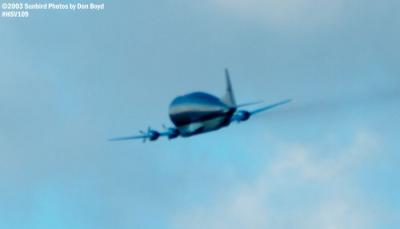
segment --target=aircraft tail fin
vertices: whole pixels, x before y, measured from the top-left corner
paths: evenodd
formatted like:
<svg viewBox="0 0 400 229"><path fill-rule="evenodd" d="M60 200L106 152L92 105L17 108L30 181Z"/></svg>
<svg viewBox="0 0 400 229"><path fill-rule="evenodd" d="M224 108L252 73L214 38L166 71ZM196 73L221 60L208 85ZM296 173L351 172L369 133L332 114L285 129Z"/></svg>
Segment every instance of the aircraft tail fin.
<svg viewBox="0 0 400 229"><path fill-rule="evenodd" d="M225 69L226 84L227 88L226 89L226 93L222 100L225 103L230 106L235 107L236 105L236 103L233 91L231 84L230 77L228 69Z"/></svg>

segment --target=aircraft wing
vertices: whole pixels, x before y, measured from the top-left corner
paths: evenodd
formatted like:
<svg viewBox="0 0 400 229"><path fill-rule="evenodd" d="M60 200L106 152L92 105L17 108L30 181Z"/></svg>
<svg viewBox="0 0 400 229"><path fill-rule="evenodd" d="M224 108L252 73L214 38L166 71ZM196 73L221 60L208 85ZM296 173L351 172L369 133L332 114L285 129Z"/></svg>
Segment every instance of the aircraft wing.
<svg viewBox="0 0 400 229"><path fill-rule="evenodd" d="M141 139L145 139L149 138L149 136L145 134L143 135L130 136L118 137L109 139L109 141L121 141L128 140Z"/></svg>
<svg viewBox="0 0 400 229"><path fill-rule="evenodd" d="M252 111L249 111L250 114L253 115L257 113L258 113L274 108L285 104L291 102L291 99L289 99L276 103L263 107L260 108Z"/></svg>
<svg viewBox="0 0 400 229"><path fill-rule="evenodd" d="M154 141L158 139L159 137L164 136L168 137L168 139L172 139L178 137L179 135L179 131L175 128L171 128L173 127L168 128L163 125L163 127L165 130L164 132L160 132L152 129L149 127L146 132L142 131L140 131L140 135L132 136L120 137L109 139L111 141L122 141L127 140L142 139L144 143L147 140Z"/></svg>

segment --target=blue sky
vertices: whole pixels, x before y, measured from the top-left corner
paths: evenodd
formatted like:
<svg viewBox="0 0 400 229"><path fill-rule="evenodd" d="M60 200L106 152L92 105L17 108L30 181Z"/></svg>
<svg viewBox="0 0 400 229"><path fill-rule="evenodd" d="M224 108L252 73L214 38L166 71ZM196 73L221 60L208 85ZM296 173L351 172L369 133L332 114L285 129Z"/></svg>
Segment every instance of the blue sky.
<svg viewBox="0 0 400 229"><path fill-rule="evenodd" d="M2 50L0 74L0 222L0 228L293 228L398 228L400 224L399 137L399 61L400 18L398 0L373 1L249 0L209 0L200 2L178 0L158 1L105 2L106 10L100 13L74 12L33 12L28 19L1 19L0 24ZM150 145L133 142L109 143L106 138L134 133L149 126L160 129L162 124L171 125L168 116L168 105L175 96L198 90L223 95L225 89L223 74L224 67L230 68L236 99L240 102L259 100L273 102L288 98L295 100L289 105L255 117L248 122L196 137L171 141L163 139Z"/></svg>

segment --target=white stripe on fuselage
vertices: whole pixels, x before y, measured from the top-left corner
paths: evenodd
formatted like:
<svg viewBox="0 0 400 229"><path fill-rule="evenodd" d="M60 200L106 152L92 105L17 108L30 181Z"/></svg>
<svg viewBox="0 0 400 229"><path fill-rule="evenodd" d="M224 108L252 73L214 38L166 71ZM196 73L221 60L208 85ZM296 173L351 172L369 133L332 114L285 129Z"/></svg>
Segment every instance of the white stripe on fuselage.
<svg viewBox="0 0 400 229"><path fill-rule="evenodd" d="M218 117L204 121L191 123L187 125L177 127L180 132L181 136L185 137L186 136L190 136L194 134L198 134L211 131L216 130L226 125L223 125L224 121L225 123L226 116L221 116L223 117ZM198 129L202 129L201 131L197 133Z"/></svg>

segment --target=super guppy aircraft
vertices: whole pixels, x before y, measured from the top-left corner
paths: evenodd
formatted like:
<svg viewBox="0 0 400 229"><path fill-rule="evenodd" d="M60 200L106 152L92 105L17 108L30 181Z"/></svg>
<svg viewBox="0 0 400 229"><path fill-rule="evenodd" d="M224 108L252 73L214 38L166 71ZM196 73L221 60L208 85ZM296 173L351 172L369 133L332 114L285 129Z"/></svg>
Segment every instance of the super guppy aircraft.
<svg viewBox="0 0 400 229"><path fill-rule="evenodd" d="M174 126L168 128L163 125L164 131L160 132L152 129L149 127L146 132L140 131L140 135L113 138L109 141L115 141L139 139L154 141L163 136L172 139L179 137L187 137L220 129L220 128L228 126L235 121L237 123L248 120L253 115L276 107L290 102L290 99L285 100L250 111L238 109L242 107L256 104L261 102L246 103L237 105L235 99L229 75L228 69L225 69L226 83L227 87L225 96L220 98L204 92L195 92L181 96L176 97L171 103L169 107L169 116Z"/></svg>

